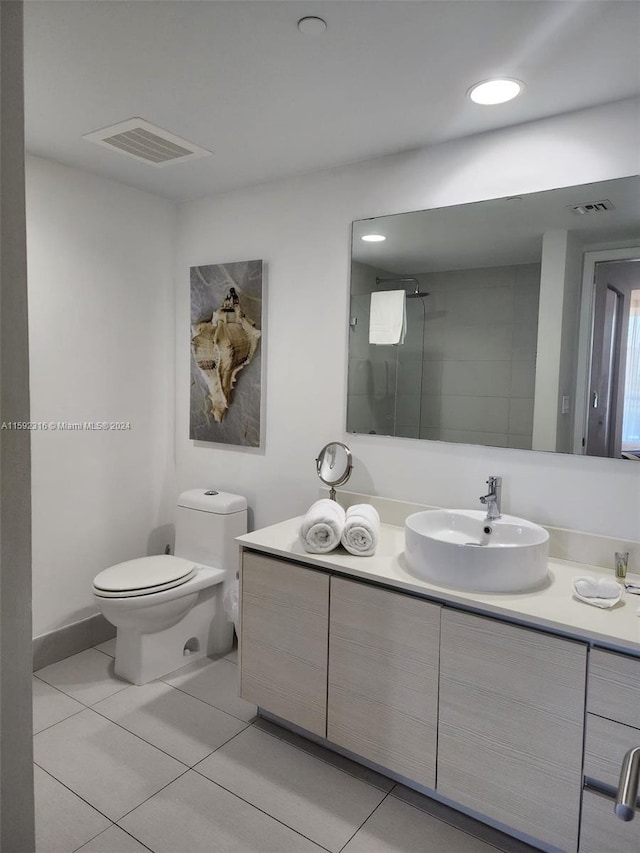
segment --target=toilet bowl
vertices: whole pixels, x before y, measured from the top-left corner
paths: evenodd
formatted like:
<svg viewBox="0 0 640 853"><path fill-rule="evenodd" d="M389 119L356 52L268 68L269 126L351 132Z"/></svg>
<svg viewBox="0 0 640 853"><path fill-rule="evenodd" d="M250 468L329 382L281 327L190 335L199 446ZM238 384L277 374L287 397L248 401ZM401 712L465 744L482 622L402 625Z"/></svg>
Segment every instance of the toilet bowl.
<svg viewBox="0 0 640 853"><path fill-rule="evenodd" d="M237 546L234 539L246 531L246 500L240 496L209 490L192 490L179 496L176 521L176 555L158 555L134 559L107 568L95 577L93 585L94 602L105 617L117 630L116 641L115 674L138 685L163 676L197 658L229 652L233 639L233 626L224 612L222 601L224 592L235 579L237 570Z"/></svg>

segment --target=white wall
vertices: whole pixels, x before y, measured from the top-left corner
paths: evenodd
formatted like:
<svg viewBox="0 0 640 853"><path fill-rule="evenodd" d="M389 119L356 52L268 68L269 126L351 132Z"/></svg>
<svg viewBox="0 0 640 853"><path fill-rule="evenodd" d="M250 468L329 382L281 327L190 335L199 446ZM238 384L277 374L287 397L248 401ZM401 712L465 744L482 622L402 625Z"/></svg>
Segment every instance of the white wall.
<svg viewBox="0 0 640 853"><path fill-rule="evenodd" d="M538 335L535 384L535 404L533 424L533 448L556 448L558 444L558 409L560 390L560 375L563 323L563 309L565 298L565 276L569 235L565 229L554 229L543 234Z"/></svg>
<svg viewBox="0 0 640 853"><path fill-rule="evenodd" d="M640 466L616 460L591 459L553 454L344 433L348 334L350 223L353 219L460 203L618 177L639 172L637 104L627 101L408 153L184 204L179 211L176 276L176 455L178 487L214 486L247 495L257 527L303 512L318 493L314 457L327 440L346 440L352 449L356 466L348 488L421 503L475 507L488 474L504 476L504 510L545 523L632 538L640 537ZM188 440L189 382L189 266L261 257L266 262L268 310L262 353L266 359L266 430L262 452L199 444Z"/></svg>
<svg viewBox="0 0 640 853"><path fill-rule="evenodd" d="M169 202L109 181L35 157L27 158L27 220L32 422L131 421L129 431L36 431L32 433L33 496L33 603L34 637L95 614L90 585L96 573L114 563L163 550L168 531L152 535L155 528L172 520L175 495L173 476L173 324L172 277L175 207Z"/></svg>
<svg viewBox="0 0 640 853"><path fill-rule="evenodd" d="M557 404L557 449L567 452L571 452L573 445L574 411L577 383L578 365L577 356L579 336L579 323L581 311L582 283L582 271L584 263L584 248L575 235L569 235L567 243L567 252L564 281L562 344L560 356L559 386L559 398ZM567 397L568 409L564 414L562 410L563 397Z"/></svg>

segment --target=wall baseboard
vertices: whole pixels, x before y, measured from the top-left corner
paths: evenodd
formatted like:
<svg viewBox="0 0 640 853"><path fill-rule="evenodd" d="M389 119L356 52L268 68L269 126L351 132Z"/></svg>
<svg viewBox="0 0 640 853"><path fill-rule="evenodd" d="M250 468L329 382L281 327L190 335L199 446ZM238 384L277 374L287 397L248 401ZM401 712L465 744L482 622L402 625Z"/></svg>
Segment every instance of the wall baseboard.
<svg viewBox="0 0 640 853"><path fill-rule="evenodd" d="M80 621L34 638L32 642L33 658L33 672L37 670L112 638L116 635L116 628L108 622L102 614L97 614Z"/></svg>

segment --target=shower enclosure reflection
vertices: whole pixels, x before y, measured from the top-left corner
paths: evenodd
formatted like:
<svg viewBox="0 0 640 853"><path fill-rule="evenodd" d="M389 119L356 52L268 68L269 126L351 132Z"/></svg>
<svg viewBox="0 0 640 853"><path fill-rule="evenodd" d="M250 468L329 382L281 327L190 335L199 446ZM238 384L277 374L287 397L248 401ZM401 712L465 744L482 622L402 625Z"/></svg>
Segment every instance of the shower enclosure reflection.
<svg viewBox="0 0 640 853"><path fill-rule="evenodd" d="M352 315L359 319L350 336L349 430L424 439L530 447L533 424L533 402L539 283L539 264L450 271L417 275L421 291L430 293L427 297L407 301L407 332L403 346L370 346L368 339L368 302L376 277L365 264L352 263ZM514 401L511 405L511 391L516 382ZM386 284L387 288L403 286Z"/></svg>
<svg viewBox="0 0 640 853"><path fill-rule="evenodd" d="M347 431L475 444L633 458L640 449L640 339L637 299L640 281L640 225L640 179L636 176L607 182L451 207L353 222ZM399 345L376 345L369 341L369 315L372 293L400 289L406 292L406 335ZM603 327L600 291L595 287L597 269L617 294ZM372 232L387 239L372 243L361 239ZM617 270L617 284L610 283L613 270Z"/></svg>

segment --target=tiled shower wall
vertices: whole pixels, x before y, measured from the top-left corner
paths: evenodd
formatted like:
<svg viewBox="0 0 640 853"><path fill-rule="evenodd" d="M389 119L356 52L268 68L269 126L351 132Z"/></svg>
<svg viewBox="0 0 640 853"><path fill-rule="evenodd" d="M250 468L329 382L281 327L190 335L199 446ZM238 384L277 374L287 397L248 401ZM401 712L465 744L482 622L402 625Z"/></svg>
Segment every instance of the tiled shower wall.
<svg viewBox="0 0 640 853"><path fill-rule="evenodd" d="M350 329L348 431L508 447L531 448L540 274L540 264L530 264L419 274L420 289L430 292L425 299L407 299L407 336L400 346L372 346L368 344L369 296L381 271L354 263L350 317L358 320Z"/></svg>

